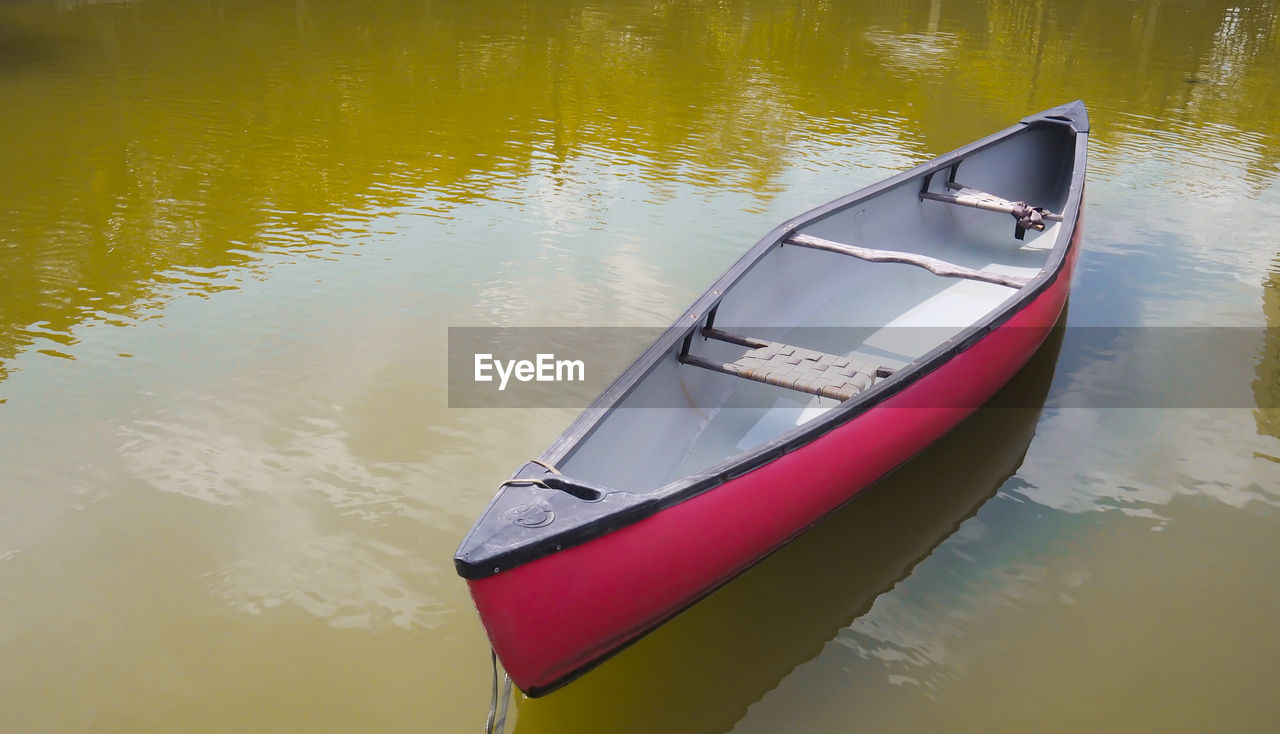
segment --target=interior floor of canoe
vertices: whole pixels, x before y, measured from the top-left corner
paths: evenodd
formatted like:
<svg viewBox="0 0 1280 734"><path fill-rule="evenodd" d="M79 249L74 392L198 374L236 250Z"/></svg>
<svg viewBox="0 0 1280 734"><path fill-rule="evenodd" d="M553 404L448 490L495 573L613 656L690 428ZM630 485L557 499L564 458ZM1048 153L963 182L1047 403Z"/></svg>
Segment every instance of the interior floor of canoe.
<svg viewBox="0 0 1280 734"><path fill-rule="evenodd" d="M764 386L743 385L723 407L710 412L700 437L673 472L673 478L704 470L732 456L760 445L816 418L839 405L837 400ZM866 339L854 349L831 344L833 352L855 361L875 364L896 371L992 311L1003 301L1002 294L973 281L959 280L893 319L883 327L869 332ZM810 320L792 331L794 342L808 341L838 340L843 331L820 327L830 322L827 310L839 310L845 304L833 303L814 313Z"/></svg>
<svg viewBox="0 0 1280 734"><path fill-rule="evenodd" d="M809 221L762 253L719 297L714 316L714 329L849 359L889 370L900 370L1019 295L1019 283L1029 282L1047 265L1065 224L1048 221L1043 231L1028 230L1017 240L1013 217L924 198L922 185L944 192L945 175L934 180L911 179ZM766 381L773 377L742 369L733 375L706 365L732 365L751 348L704 337L695 329L687 350L670 350L557 462L564 473L597 485L644 492L705 469L784 434L834 408L839 402ZM1052 128L1031 129L967 156L958 169L965 185L1060 212L1069 195L1072 137ZM886 262L866 259L868 250L907 256ZM820 239L836 247L795 244L794 234ZM1014 277L998 281L972 279L973 271ZM947 277L930 268L940 260L949 272L966 277ZM696 315L706 327L710 313Z"/></svg>
<svg viewBox="0 0 1280 734"><path fill-rule="evenodd" d="M715 327L739 334L823 352L897 371L1015 297L1014 288L972 280L943 278L910 265L866 263L820 251L783 247L777 262L768 279L776 288L757 288L749 302L741 299L722 308ZM577 454L563 470L587 481L645 491L707 468L779 436L839 405L838 401L679 363L672 353L619 408L624 413L605 423L590 440L594 450ZM746 347L696 338L690 352L714 360L730 363L742 356ZM1034 278L1040 266L985 262L968 257L970 267ZM662 451L638 448L638 436L663 436ZM1046 255L1032 245L1021 254L1042 262ZM695 401L685 407L676 404L684 397Z"/></svg>

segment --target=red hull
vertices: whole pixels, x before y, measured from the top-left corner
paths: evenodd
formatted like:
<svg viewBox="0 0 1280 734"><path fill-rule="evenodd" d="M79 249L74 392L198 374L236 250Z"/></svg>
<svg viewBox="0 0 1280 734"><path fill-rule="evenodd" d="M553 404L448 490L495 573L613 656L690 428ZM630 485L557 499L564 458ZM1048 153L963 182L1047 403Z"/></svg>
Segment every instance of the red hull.
<svg viewBox="0 0 1280 734"><path fill-rule="evenodd" d="M624 528L493 576L467 582L493 646L513 681L523 690L536 696L589 668L748 568L931 444L989 399L1029 360L1058 319L1066 302L1078 251L1079 221L1055 281L1007 321L891 398L810 443L748 473Z"/></svg>

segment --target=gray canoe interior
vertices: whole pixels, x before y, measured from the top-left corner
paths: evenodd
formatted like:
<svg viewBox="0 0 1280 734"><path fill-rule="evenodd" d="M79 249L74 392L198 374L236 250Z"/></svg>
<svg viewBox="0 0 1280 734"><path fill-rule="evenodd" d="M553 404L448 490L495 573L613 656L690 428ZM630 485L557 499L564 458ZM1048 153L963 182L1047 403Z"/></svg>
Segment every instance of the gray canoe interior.
<svg viewBox="0 0 1280 734"><path fill-rule="evenodd" d="M724 293L713 323L717 329L851 358L893 370L904 367L1017 295L1014 287L972 280L942 277L914 265L869 262L842 254L788 245L776 245ZM706 468L784 434L840 404L836 401L679 362L679 344L558 464L565 474L590 483L627 491L647 491ZM924 255L969 268L1032 278L1046 266L1064 223L1050 221L1043 232L1028 231L1021 242L1014 237L1014 220L1008 215L920 199L923 178L916 178L804 226L798 232L845 244ZM957 181L992 194L1061 212L1070 192L1075 137L1061 127L1031 127L966 157L957 170ZM689 352L705 359L734 362L747 347L696 336ZM945 192L946 171L936 174L929 190Z"/></svg>

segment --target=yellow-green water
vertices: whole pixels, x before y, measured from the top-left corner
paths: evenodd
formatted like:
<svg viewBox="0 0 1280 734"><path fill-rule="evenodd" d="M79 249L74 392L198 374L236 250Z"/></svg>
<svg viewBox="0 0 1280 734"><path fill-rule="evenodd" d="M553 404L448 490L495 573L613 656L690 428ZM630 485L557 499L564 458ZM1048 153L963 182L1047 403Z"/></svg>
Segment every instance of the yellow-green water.
<svg viewBox="0 0 1280 734"><path fill-rule="evenodd" d="M477 731L488 703L488 648L450 555L507 472L553 440L572 410L448 410L444 354L446 325L665 325L758 236L791 215L1065 100L1084 98L1094 120L1084 244L1068 325L1270 327L1249 355L1209 351L1195 369L1239 388L1247 399L1188 409L1174 396L1135 408L987 409L872 493L582 680L544 699L517 701L517 732L1038 731L1273 730L1280 589L1269 580L1280 556L1280 114L1280 4L1221 2L559 2L0 2L0 674L0 732ZM1120 344L1100 347L1069 332L1010 387L1019 396L1146 381Z"/></svg>

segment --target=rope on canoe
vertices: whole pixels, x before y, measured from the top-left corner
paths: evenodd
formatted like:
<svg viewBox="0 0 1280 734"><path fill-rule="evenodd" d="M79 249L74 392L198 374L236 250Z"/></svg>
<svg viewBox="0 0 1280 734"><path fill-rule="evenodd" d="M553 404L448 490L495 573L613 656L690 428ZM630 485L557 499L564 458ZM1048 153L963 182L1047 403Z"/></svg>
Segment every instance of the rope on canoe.
<svg viewBox="0 0 1280 734"><path fill-rule="evenodd" d="M537 479L510 479L501 483L498 487L513 486L535 486L547 489L551 489L551 487L541 480Z"/></svg>
<svg viewBox="0 0 1280 734"><path fill-rule="evenodd" d="M533 463L543 467L552 473L557 475L561 475L561 472L552 464L536 459L529 459L530 463Z"/></svg>
<svg viewBox="0 0 1280 734"><path fill-rule="evenodd" d="M485 734L502 734L505 728L505 723L508 712L508 705L511 698L512 688L512 682L510 676L504 673L504 682L500 712L498 706L498 666L496 652L491 647L492 681L491 700L485 726Z"/></svg>
<svg viewBox="0 0 1280 734"><path fill-rule="evenodd" d="M547 489L552 489L546 483L539 479L525 478L519 479L510 479L501 483L498 487L513 486L535 486ZM537 464L552 473L559 476L563 476L561 472L552 464L536 459L530 459L529 463Z"/></svg>
<svg viewBox="0 0 1280 734"><path fill-rule="evenodd" d="M544 489L550 489L547 484L540 479L508 479L497 487L500 488L506 487L540 487ZM535 464L555 475L558 477L564 477L555 466L539 459L529 459L530 464Z"/></svg>

